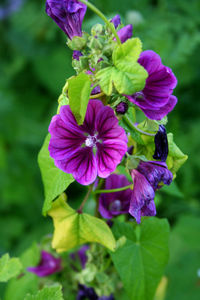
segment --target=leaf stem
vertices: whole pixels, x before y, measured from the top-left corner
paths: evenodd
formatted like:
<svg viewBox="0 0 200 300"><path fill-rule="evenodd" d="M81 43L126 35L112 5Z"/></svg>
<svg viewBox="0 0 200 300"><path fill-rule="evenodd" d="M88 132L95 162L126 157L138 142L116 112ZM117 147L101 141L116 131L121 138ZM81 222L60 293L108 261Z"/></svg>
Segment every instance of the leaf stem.
<svg viewBox="0 0 200 300"><path fill-rule="evenodd" d="M104 92L103 92L90 96L90 99L96 99L105 95Z"/></svg>
<svg viewBox="0 0 200 300"><path fill-rule="evenodd" d="M108 189L104 190L96 190L92 193L96 194L107 193L119 192L124 190L131 189L133 188L133 184L129 185L119 188L113 189L108 190L110 189L106 190Z"/></svg>
<svg viewBox="0 0 200 300"><path fill-rule="evenodd" d="M78 0L81 2L85 4L86 5L104 21L115 37L117 41L117 42L120 46L121 42L120 39L112 23L107 20L107 19L101 11L92 4L89 2L85 0Z"/></svg>
<svg viewBox="0 0 200 300"><path fill-rule="evenodd" d="M123 118L124 121L128 126L129 127L139 132L144 135L151 136L153 136L154 138L155 134L152 134L144 131L138 128L131 120L127 115L124 115Z"/></svg>
<svg viewBox="0 0 200 300"><path fill-rule="evenodd" d="M78 210L76 211L80 214L81 214L83 210L83 208L85 204L89 197L93 187L93 185L90 185L86 194Z"/></svg>

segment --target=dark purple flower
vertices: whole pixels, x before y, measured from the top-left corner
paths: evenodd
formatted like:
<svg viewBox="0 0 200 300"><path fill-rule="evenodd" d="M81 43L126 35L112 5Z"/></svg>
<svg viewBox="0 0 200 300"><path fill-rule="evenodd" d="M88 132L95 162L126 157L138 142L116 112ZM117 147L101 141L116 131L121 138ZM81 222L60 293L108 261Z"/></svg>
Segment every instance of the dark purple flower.
<svg viewBox="0 0 200 300"><path fill-rule="evenodd" d="M114 16L111 20L111 21L114 25L115 29L121 24L121 19L119 15Z"/></svg>
<svg viewBox="0 0 200 300"><path fill-rule="evenodd" d="M154 201L155 191L160 188L162 183L169 185L172 181L173 177L172 173L169 171L165 162L151 161L145 162L141 160L137 168L131 171L131 175L134 183L134 187L132 195L130 205L129 212L136 220L139 224L142 216L152 216L156 215L156 209Z"/></svg>
<svg viewBox="0 0 200 300"><path fill-rule="evenodd" d="M60 258L56 258L52 255L49 253L45 251L42 251L41 254L41 259L39 265L35 267L28 267L27 269L28 271L36 274L37 276L42 277L48 276L61 270L61 260Z"/></svg>
<svg viewBox="0 0 200 300"><path fill-rule="evenodd" d="M156 133L154 141L155 143L155 152L153 156L154 159L163 161L164 162L166 161L168 154L168 142L166 130L164 126L162 125L160 125L157 134Z"/></svg>
<svg viewBox="0 0 200 300"><path fill-rule="evenodd" d="M90 300L115 300L113 296L113 295L108 296L104 296L98 297L98 296L93 288L85 286L86 285L79 284L79 289L78 294L76 300L87 300L85 299Z"/></svg>
<svg viewBox="0 0 200 300"><path fill-rule="evenodd" d="M165 162L153 161L143 162L145 161L140 161L139 165L138 165L137 169L140 173L144 175L153 188L155 190L160 188L161 187L160 183L163 183L167 185L171 185L169 184L171 183L173 178L173 174L169 171Z"/></svg>
<svg viewBox="0 0 200 300"><path fill-rule="evenodd" d="M79 126L76 121L72 113L69 105L62 106L59 114L53 117L50 124L49 129L51 136L49 147L50 156L54 159L55 165L60 169L67 173L71 173L75 179L81 184L88 185L95 181L97 176L104 178L108 177L116 168L116 167L121 161L127 150L127 137L123 128L118 125L118 120L114 114L114 111L109 107L103 105L101 101L97 100L90 100L87 109L85 119L83 125Z"/></svg>
<svg viewBox="0 0 200 300"><path fill-rule="evenodd" d="M133 33L133 26L134 25L131 24L127 25L119 30L118 32L117 30L117 33L122 43L126 42L126 40L130 39L132 37Z"/></svg>
<svg viewBox="0 0 200 300"><path fill-rule="evenodd" d="M71 254L70 257L73 259L71 260L76 260L78 258L81 264L82 269L84 269L88 258L86 254L86 252L89 248L89 246L85 245L81 247L78 251ZM75 270L75 266L72 265L72 266Z"/></svg>
<svg viewBox="0 0 200 300"><path fill-rule="evenodd" d="M83 19L85 15L87 9L86 5L76 0L47 0L46 3L46 12L66 34L71 40L74 36L82 36L82 30L81 28Z"/></svg>
<svg viewBox="0 0 200 300"><path fill-rule="evenodd" d="M116 112L119 114L125 114L127 112L128 108L128 104L125 102L121 102L117 105L116 110Z"/></svg>
<svg viewBox="0 0 200 300"><path fill-rule="evenodd" d="M78 60L79 62L80 57L84 55L79 51L75 50L73 52L73 59Z"/></svg>
<svg viewBox="0 0 200 300"><path fill-rule="evenodd" d="M129 100L135 104L140 107L140 108L148 118L155 120L161 120L165 116L173 109L177 102L177 98L172 95L173 91L177 84L177 80L171 69L163 65L160 58L158 54L150 50L142 52L138 61L147 71L149 75L146 81L146 84L143 90L131 96L126 96Z"/></svg>
<svg viewBox="0 0 200 300"><path fill-rule="evenodd" d="M130 203L129 212L136 220L137 224L141 222L141 216L155 216L156 214L156 209L155 205L154 200L155 195L154 190L151 185L147 180L144 175L141 174L138 170L134 169L131 171L131 175L133 179L134 187Z"/></svg>
<svg viewBox="0 0 200 300"><path fill-rule="evenodd" d="M118 215L128 213L129 207L132 192L131 188L123 191L110 193L101 194L99 200L99 211L102 216L107 219L110 219ZM125 186L130 185L130 183L126 178L124 175L111 174L106 180L105 186L105 190L108 189L113 189L120 188Z"/></svg>

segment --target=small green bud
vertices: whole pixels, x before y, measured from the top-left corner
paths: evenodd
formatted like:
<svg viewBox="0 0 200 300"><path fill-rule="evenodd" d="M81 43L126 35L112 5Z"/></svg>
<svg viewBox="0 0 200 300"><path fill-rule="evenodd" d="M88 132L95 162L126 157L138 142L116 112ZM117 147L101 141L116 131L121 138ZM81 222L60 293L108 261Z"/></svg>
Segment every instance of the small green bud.
<svg viewBox="0 0 200 300"><path fill-rule="evenodd" d="M103 26L101 24L97 24L93 26L91 30L92 35L95 36L99 35L103 33Z"/></svg>
<svg viewBox="0 0 200 300"><path fill-rule="evenodd" d="M74 36L72 40L68 40L67 44L68 46L71 50L75 50L79 51L83 49L86 45L86 39L84 37Z"/></svg>
<svg viewBox="0 0 200 300"><path fill-rule="evenodd" d="M90 40L88 44L88 47L91 49L101 50L103 47L103 46L99 40L98 38L94 37L90 37Z"/></svg>

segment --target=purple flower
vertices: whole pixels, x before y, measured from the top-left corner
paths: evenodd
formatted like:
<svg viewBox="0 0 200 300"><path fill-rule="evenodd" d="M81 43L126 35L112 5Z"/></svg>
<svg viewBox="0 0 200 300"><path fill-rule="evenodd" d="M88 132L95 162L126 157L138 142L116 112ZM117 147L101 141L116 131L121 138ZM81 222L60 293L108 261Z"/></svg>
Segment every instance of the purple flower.
<svg viewBox="0 0 200 300"><path fill-rule="evenodd" d="M125 114L127 112L128 108L128 104L125 102L121 102L117 105L116 110L116 112L119 114Z"/></svg>
<svg viewBox="0 0 200 300"><path fill-rule="evenodd" d="M140 173L144 175L153 188L154 190L158 189L163 186L159 184L161 183L161 182L167 185L171 185L169 184L171 183L173 178L173 174L169 171L165 162L151 161L146 162L142 161L141 160L137 168L137 169Z"/></svg>
<svg viewBox="0 0 200 300"><path fill-rule="evenodd" d="M123 191L110 193L101 194L99 200L99 211L102 216L107 219L110 219L118 215L128 213L131 196L132 192L131 189L128 189ZM113 189L120 188L125 186L130 185L130 183L126 178L124 175L111 174L106 180L105 186L105 190L109 189Z"/></svg>
<svg viewBox="0 0 200 300"><path fill-rule="evenodd" d="M126 96L129 100L135 104L140 107L140 108L148 118L155 120L160 120L166 115L173 109L177 102L177 98L172 95L173 91L177 84L177 80L171 69L163 65L160 58L158 54L150 50L142 52L138 61L147 71L149 75L146 81L146 84L143 90L131 96Z"/></svg>
<svg viewBox="0 0 200 300"><path fill-rule="evenodd" d="M28 267L27 269L28 271L36 274L37 276L42 277L48 276L61 270L61 260L60 258L56 258L52 255L49 253L45 251L42 251L41 254L41 259L39 265L35 267Z"/></svg>
<svg viewBox="0 0 200 300"><path fill-rule="evenodd" d="M133 33L133 26L134 25L131 24L127 25L119 30L118 32L117 30L117 33L122 43L126 42L126 40L130 39L132 37Z"/></svg>
<svg viewBox="0 0 200 300"><path fill-rule="evenodd" d="M54 160L56 166L60 169L67 173L71 173L75 179L81 184L88 185L95 181L97 176L104 178L108 177L116 168L116 167L121 161L127 150L127 137L123 128L118 125L118 120L114 114L114 111L109 107L103 105L101 101L97 100L90 100L88 106L85 118L83 125L79 126L76 121L72 113L69 105L61 107L59 114L53 117L49 127L49 131L51 135L49 146L50 155Z"/></svg>
<svg viewBox="0 0 200 300"><path fill-rule="evenodd" d="M76 300L87 300L85 299L90 300L115 300L113 296L113 295L108 296L104 296L98 297L98 296L93 288L85 286L86 285L79 284L79 289L78 294Z"/></svg>
<svg viewBox="0 0 200 300"><path fill-rule="evenodd" d="M149 182L147 180L144 175L143 175L135 169L131 170L131 175L133 179L134 187L130 203L129 212L136 220L137 224L141 222L141 216L155 216L156 214L156 209L154 201L155 194L153 189Z"/></svg>
<svg viewBox="0 0 200 300"><path fill-rule="evenodd" d="M119 15L114 16L111 20L111 21L114 25L115 29L121 24L121 19Z"/></svg>
<svg viewBox="0 0 200 300"><path fill-rule="evenodd" d="M154 159L163 161L164 162L166 161L168 154L168 142L166 130L164 126L162 125L160 125L157 134L156 133L154 141L155 143L155 152L153 156Z"/></svg>
<svg viewBox="0 0 200 300"><path fill-rule="evenodd" d="M152 161L147 162L141 161L140 162L137 168L131 171L131 175L133 179L134 184L134 188L132 194L129 210L129 213L135 218L137 223L140 223L141 219L141 216L152 216L156 215L156 209L154 201L155 191L161 187L160 183L162 182L168 185L172 182L173 177L172 173L168 169L166 163L162 162Z"/></svg>
<svg viewBox="0 0 200 300"><path fill-rule="evenodd" d="M87 9L86 5L76 0L47 0L46 3L46 12L66 34L71 40L74 36L82 36L82 30L81 28L83 19L85 15Z"/></svg>
<svg viewBox="0 0 200 300"><path fill-rule="evenodd" d="M73 52L73 59L78 60L79 62L80 57L84 55L79 51L75 50Z"/></svg>
<svg viewBox="0 0 200 300"><path fill-rule="evenodd" d="M86 256L86 252L89 248L89 246L85 245L81 247L78 251L71 254L70 257L73 259L71 260L76 260L78 258L81 264L82 269L84 269L87 261L88 259L87 254ZM75 269L76 269L74 265L71 266Z"/></svg>

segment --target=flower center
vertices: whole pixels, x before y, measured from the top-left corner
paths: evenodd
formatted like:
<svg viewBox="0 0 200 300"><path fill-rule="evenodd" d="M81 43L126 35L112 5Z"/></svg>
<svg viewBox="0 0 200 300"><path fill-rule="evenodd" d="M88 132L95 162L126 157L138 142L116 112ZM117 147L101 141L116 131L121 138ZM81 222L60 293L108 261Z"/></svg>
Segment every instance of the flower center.
<svg viewBox="0 0 200 300"><path fill-rule="evenodd" d="M122 207L121 206L121 201L120 200L117 200L113 201L110 205L109 210L110 208L110 211L116 212L120 212Z"/></svg>
<svg viewBox="0 0 200 300"><path fill-rule="evenodd" d="M96 133L94 136L92 136L88 135L85 141L85 145L88 147L95 147L98 140L97 139Z"/></svg>

